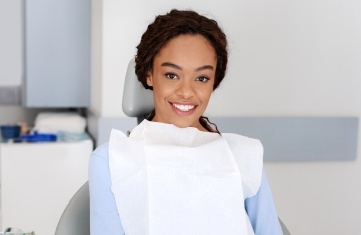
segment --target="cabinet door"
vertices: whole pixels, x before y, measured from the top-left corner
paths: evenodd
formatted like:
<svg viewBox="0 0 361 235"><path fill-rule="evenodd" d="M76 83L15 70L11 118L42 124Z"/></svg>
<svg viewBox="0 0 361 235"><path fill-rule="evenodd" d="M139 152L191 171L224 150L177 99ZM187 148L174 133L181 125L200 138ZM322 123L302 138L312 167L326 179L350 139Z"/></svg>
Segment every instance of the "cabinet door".
<svg viewBox="0 0 361 235"><path fill-rule="evenodd" d="M87 107L89 102L90 90L90 0L32 0L30 1L24 1L25 23L25 72L23 102L24 106L29 107Z"/></svg>
<svg viewBox="0 0 361 235"><path fill-rule="evenodd" d="M53 235L63 212L71 199L77 191L88 179L88 167L89 157L93 148L93 144L91 140L85 140L76 142L30 143L0 144L0 181L1 185L0 198L1 208L0 227L14 227L22 229L24 231L34 231L36 235Z"/></svg>

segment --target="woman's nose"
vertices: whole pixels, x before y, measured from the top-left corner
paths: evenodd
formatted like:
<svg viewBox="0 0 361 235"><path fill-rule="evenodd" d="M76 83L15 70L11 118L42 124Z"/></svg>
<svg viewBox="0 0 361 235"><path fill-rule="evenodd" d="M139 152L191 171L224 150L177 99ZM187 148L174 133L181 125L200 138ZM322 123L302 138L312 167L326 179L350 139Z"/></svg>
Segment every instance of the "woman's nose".
<svg viewBox="0 0 361 235"><path fill-rule="evenodd" d="M176 91L176 95L181 97L185 99L188 99L193 96L195 92L193 87L191 83L192 82L186 81L182 81L179 85Z"/></svg>

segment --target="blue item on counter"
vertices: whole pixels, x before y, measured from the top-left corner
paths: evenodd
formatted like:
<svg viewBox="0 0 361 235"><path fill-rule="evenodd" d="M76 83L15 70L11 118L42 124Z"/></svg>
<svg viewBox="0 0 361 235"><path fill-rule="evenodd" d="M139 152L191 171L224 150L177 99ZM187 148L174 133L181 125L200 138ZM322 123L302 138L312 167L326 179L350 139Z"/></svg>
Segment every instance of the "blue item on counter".
<svg viewBox="0 0 361 235"><path fill-rule="evenodd" d="M15 138L19 137L21 129L22 128L18 125L1 125L1 132L2 138L6 140L7 139Z"/></svg>
<svg viewBox="0 0 361 235"><path fill-rule="evenodd" d="M53 134L38 134L37 132L33 132L35 133L27 135L22 135L14 141L17 142L53 142L57 141L57 135Z"/></svg>

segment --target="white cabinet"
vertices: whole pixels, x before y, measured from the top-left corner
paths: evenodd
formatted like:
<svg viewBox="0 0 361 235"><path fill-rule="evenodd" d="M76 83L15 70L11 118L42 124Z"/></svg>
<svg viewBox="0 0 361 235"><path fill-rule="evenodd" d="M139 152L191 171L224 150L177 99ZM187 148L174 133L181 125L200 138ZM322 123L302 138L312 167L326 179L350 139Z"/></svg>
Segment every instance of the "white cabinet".
<svg viewBox="0 0 361 235"><path fill-rule="evenodd" d="M25 29L25 60L23 105L27 107L87 107L90 99L90 13L90 0L33 0L29 1L24 1Z"/></svg>
<svg viewBox="0 0 361 235"><path fill-rule="evenodd" d="M35 143L13 144L0 144L0 181L1 185L0 194L1 227L16 227L28 231L34 231L36 235L50 235L54 234L58 222L62 214L68 203L77 190L88 180L88 160L93 148L93 144L91 140L84 140L84 141L65 143Z"/></svg>

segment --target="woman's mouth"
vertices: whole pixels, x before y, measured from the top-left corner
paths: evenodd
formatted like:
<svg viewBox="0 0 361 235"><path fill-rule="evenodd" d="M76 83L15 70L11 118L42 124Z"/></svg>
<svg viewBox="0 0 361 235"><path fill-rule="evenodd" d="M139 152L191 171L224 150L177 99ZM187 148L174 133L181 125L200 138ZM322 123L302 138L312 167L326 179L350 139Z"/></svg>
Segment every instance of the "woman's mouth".
<svg viewBox="0 0 361 235"><path fill-rule="evenodd" d="M172 103L173 106L177 109L183 112L187 112L195 108L195 105L185 104L178 104Z"/></svg>

